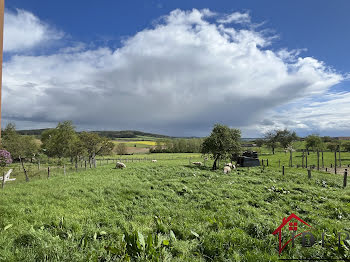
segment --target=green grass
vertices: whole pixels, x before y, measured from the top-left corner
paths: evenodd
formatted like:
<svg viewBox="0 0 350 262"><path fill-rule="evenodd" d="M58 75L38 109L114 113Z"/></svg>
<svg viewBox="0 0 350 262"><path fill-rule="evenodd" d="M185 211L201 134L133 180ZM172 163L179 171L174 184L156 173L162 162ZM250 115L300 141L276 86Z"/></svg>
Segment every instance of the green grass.
<svg viewBox="0 0 350 262"><path fill-rule="evenodd" d="M277 152L273 155L271 152L258 155L260 159L269 159L269 165L276 167L278 167L280 162L281 167L283 165L288 166L289 164L290 152ZM323 161L324 167L329 167L335 163L334 152L323 152ZM293 164L294 166L298 165L301 166L303 162L302 157L302 152L292 152ZM313 165L317 166L317 152L309 152L309 155L307 157L308 166ZM350 165L350 152L341 152L341 162L342 166ZM319 164L322 168L322 155L320 151L319 158ZM337 165L339 165L339 156L337 152ZM306 165L306 156L304 156L304 165Z"/></svg>
<svg viewBox="0 0 350 262"><path fill-rule="evenodd" d="M239 169L226 176L221 170L213 172L207 167L202 168L190 166L188 159L163 160L159 157L167 154L151 155L159 161L157 163L143 162L127 163L127 168L123 170L114 170L112 164L82 172L66 175L54 175L49 179L39 179L28 182L7 183L5 189L0 191L0 261L128 261L128 257L133 261L167 261L278 261L277 237L270 234L280 225L282 219L293 212L315 228L315 235L318 239L323 230L327 231L326 239L328 248L322 248L318 245L311 248L302 248L299 243L292 249L289 245L283 252L282 258L318 257L323 258L342 258L350 255L344 248L337 250L335 233L341 231L350 231L350 190L342 188L342 176L332 175L320 172L313 172L312 179L308 181L306 170L287 168L286 175L282 176L279 169L270 167L263 170L259 168ZM144 248L142 238L146 244Z"/></svg>

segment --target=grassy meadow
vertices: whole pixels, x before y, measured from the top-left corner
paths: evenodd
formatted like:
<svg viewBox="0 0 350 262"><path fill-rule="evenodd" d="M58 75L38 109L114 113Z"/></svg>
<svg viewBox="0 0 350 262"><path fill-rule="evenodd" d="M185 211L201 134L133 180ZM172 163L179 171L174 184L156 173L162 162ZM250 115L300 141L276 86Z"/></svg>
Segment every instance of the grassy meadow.
<svg viewBox="0 0 350 262"><path fill-rule="evenodd" d="M127 162L127 168L123 170L114 169L111 163L76 173L70 172L65 176L53 173L50 179L43 178L32 180L28 183L22 181L8 182L0 194L0 261L277 261L281 258L350 258L350 253L346 246L337 247L337 232L350 230L350 188L342 188L343 176L314 171L308 181L306 169L286 168L285 176L281 175L280 168L272 166L265 168L239 168L228 175L224 175L221 169L213 172L208 167L213 163L207 162L207 167L197 167L189 165L188 154L152 154L151 158L158 159L158 163L146 162ZM322 231L326 231L326 247L322 247L318 244L308 248L303 248L297 239L295 248L287 247L279 258L277 249L278 237L271 234L280 224L283 217L287 217L293 212L315 228L315 235L318 242ZM192 154L192 161L201 160L200 155ZM275 159L283 157L284 153L275 155ZM136 156L124 156L130 159Z"/></svg>

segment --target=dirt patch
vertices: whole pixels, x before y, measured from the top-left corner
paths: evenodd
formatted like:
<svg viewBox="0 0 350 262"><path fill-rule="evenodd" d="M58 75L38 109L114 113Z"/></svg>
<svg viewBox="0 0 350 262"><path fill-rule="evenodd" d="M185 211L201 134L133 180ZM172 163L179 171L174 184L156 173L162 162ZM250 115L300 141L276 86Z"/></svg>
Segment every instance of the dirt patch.
<svg viewBox="0 0 350 262"><path fill-rule="evenodd" d="M131 153L135 154L139 153L140 154L144 154L149 153L149 148L145 148L131 147L127 147L127 153L129 154L133 154Z"/></svg>
<svg viewBox="0 0 350 262"><path fill-rule="evenodd" d="M349 167L337 167L337 174L339 174L343 175L346 169L347 169L349 175L350 169ZM326 168L320 168L320 171L329 172L327 173L335 174L335 169L333 168L327 168L327 171Z"/></svg>

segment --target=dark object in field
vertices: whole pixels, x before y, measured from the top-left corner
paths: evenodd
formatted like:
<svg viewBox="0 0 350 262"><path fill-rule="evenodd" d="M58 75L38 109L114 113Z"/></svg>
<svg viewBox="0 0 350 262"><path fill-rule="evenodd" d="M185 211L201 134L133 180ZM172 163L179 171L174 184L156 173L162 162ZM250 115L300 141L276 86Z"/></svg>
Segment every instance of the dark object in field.
<svg viewBox="0 0 350 262"><path fill-rule="evenodd" d="M257 152L253 151L244 151L241 157L240 155L237 160L237 165L238 163L240 167L249 167L260 166L260 161L259 161Z"/></svg>
<svg viewBox="0 0 350 262"><path fill-rule="evenodd" d="M242 156L249 157L249 158L253 158L257 159L258 157L258 155L256 151L247 151L243 152Z"/></svg>

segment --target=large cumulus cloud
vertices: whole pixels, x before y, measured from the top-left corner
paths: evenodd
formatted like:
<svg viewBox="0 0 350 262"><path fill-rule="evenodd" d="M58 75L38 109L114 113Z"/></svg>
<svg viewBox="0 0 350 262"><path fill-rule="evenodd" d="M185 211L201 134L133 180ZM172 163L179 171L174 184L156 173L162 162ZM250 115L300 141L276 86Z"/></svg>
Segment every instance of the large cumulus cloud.
<svg viewBox="0 0 350 262"><path fill-rule="evenodd" d="M173 135L205 135L215 122L220 122L231 126L247 128L258 125L264 119L265 113L289 103L328 92L329 88L343 80L343 76L330 69L322 62L310 57L301 57L298 51L285 49L276 51L271 48L271 38L255 30L250 24L251 17L246 13L221 16L208 10L195 10L189 11L175 10L158 21L154 27L141 31L125 40L120 48L114 50L104 47L95 49L77 48L65 49L49 55L34 56L22 55L14 55L4 64L4 116L8 121L12 120L39 123L46 123L71 119L78 125L95 129L138 129L161 132Z"/></svg>

